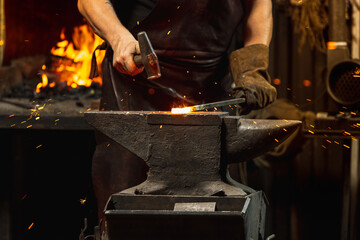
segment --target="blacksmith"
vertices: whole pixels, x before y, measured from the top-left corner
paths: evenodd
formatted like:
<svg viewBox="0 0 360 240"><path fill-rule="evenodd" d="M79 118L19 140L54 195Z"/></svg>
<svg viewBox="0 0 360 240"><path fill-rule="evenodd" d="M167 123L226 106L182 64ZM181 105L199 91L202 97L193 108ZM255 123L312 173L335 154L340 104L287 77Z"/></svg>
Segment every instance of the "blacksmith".
<svg viewBox="0 0 360 240"><path fill-rule="evenodd" d="M131 0L127 1L113 0L78 0L78 8L97 34L105 40L108 45L106 56L103 65L103 95L101 101L101 110L160 110L169 111L173 107L211 102L232 98L245 97L247 101L247 108L239 108L240 115L252 109L261 108L274 101L276 97L276 89L269 83L268 66L268 48L272 33L272 0ZM93 160L92 177L99 210L99 220L103 218L102 211L110 195L140 183L146 179L147 166L143 161L111 140L97 133L97 145ZM146 31L160 61L162 78L154 80L147 80L142 68L135 65L133 56L140 53L139 45L135 37L139 31ZM238 35L239 28L242 32L242 47L238 49L230 49L233 38Z"/></svg>

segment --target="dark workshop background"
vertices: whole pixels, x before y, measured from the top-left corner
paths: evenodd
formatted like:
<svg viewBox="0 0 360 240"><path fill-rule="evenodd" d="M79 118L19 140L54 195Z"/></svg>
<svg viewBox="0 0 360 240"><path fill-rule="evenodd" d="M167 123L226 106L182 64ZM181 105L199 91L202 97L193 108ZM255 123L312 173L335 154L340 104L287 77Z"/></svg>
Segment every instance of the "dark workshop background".
<svg viewBox="0 0 360 240"><path fill-rule="evenodd" d="M84 224L84 218L88 218L91 229L96 223L96 206L91 185L91 158L94 148L94 138L92 130L30 130L0 129L0 150L1 154L0 177L0 240L41 239L77 239ZM271 168L260 168L249 162L249 182L251 187L265 190L270 203L267 230L268 235L275 233L278 239L340 239L340 235L343 182L350 150L343 147L347 140L337 139L340 144L326 144L324 139L311 138L306 141L299 152L271 163ZM326 67L326 54L311 48L305 44L299 53L299 37L293 33L292 23L283 7L274 7L274 32L271 47L271 58L270 73L273 79L280 79L281 83L277 86L279 98L287 98L303 111L321 112L340 111L342 107L333 103L327 95L325 83ZM5 65L15 58L40 54L46 55L57 42L62 26L68 29L84 21L76 9L76 1L72 0L53 1L37 0L7 0L5 4L6 22L6 45L4 59ZM304 86L304 80L310 81L310 85ZM325 144L327 148L321 146Z"/></svg>

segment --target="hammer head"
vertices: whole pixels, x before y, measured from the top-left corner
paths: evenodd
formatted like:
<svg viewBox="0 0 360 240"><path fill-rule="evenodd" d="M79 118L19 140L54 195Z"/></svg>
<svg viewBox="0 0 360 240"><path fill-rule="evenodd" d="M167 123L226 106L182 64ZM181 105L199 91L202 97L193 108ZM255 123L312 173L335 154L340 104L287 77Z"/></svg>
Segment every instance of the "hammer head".
<svg viewBox="0 0 360 240"><path fill-rule="evenodd" d="M157 56L146 33L147 32L139 32L137 36L140 47L141 64L144 66L146 72L148 77L146 78L151 79L155 79L161 77L161 75L159 63Z"/></svg>

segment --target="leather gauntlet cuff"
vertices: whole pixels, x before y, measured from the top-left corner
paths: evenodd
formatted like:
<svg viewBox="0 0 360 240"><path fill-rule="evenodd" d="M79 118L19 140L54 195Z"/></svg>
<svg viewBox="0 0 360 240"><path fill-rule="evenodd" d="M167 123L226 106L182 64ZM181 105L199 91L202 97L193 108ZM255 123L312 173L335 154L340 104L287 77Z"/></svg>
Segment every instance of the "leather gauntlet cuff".
<svg viewBox="0 0 360 240"><path fill-rule="evenodd" d="M270 82L270 77L267 71L269 63L269 49L266 45L262 44L257 44L246 47L233 51L230 55L230 66L236 88L241 87L247 88L247 85L252 83L247 82L245 74L257 74L265 79Z"/></svg>
<svg viewBox="0 0 360 240"><path fill-rule="evenodd" d="M267 71L269 58L269 49L266 45L260 44L256 44L233 51L230 55L230 66L235 85L234 89L234 97L237 98L245 97L247 102L246 106L243 106L239 111L240 114L247 114L250 110L262 108L271 103L276 99L276 89L270 83L270 77Z"/></svg>

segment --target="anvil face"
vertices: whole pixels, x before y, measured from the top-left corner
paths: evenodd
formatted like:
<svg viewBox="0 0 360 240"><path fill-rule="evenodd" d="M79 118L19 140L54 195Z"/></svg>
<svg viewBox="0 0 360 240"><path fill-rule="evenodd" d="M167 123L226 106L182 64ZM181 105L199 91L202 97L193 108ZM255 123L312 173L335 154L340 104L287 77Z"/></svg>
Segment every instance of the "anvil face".
<svg viewBox="0 0 360 240"><path fill-rule="evenodd" d="M144 160L149 165L149 172L148 179L143 183L137 186L123 191L123 193L135 194L180 195L198 195L203 196L216 194L220 191L227 195L246 195L241 189L233 187L221 181L220 168L221 163L228 162L240 162L261 155L279 144L295 131L300 124L300 121L268 120L246 120L239 117L232 117L222 112L202 112L186 114L172 114L168 112L160 112L131 111L127 112L92 112L86 113L85 118L92 126L123 146Z"/></svg>

